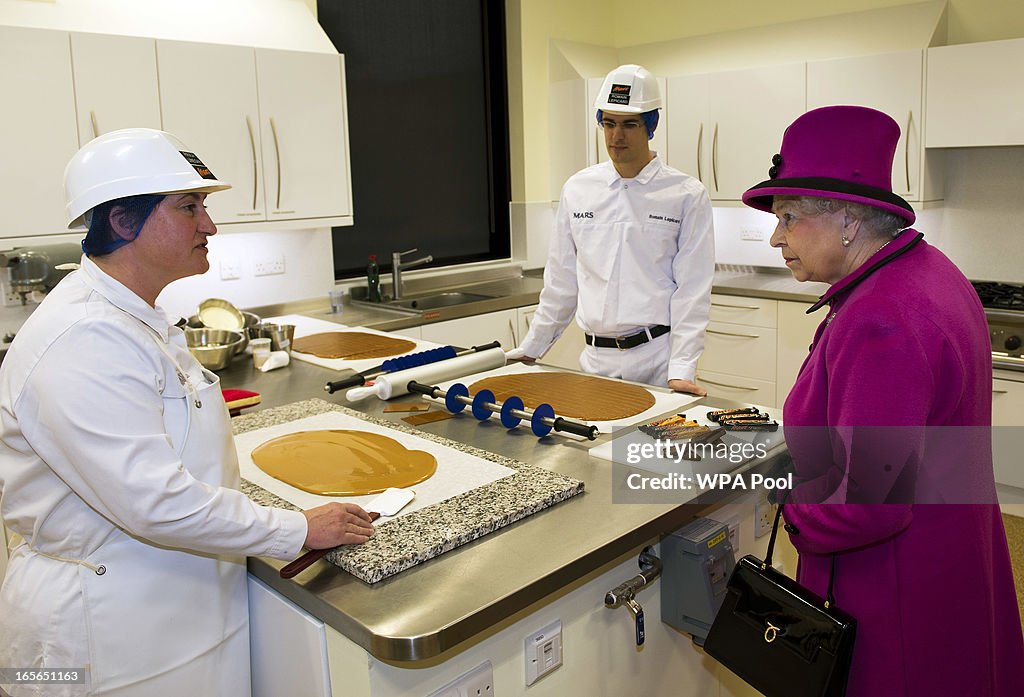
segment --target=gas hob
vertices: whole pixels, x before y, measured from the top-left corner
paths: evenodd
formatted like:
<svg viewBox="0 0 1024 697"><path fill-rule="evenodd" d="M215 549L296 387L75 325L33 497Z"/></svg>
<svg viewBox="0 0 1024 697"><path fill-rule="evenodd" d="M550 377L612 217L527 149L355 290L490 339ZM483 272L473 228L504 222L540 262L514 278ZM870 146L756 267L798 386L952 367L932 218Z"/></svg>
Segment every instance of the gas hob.
<svg viewBox="0 0 1024 697"><path fill-rule="evenodd" d="M1024 371L1024 285L992 282L972 282L985 310L990 332L994 367L1020 371Z"/></svg>

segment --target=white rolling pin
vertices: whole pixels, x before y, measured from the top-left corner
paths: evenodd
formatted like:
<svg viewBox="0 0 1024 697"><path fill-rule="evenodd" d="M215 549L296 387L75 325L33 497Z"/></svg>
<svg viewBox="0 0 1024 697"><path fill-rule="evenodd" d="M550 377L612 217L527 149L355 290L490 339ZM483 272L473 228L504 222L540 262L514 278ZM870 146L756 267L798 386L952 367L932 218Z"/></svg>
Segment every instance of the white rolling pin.
<svg viewBox="0 0 1024 697"><path fill-rule="evenodd" d="M409 394L408 385L412 381L430 383L441 382L504 366L506 362L506 352L499 347L456 357L441 361L381 375L376 378L373 385L351 389L345 394L348 401L357 401L370 396L377 396L381 401Z"/></svg>

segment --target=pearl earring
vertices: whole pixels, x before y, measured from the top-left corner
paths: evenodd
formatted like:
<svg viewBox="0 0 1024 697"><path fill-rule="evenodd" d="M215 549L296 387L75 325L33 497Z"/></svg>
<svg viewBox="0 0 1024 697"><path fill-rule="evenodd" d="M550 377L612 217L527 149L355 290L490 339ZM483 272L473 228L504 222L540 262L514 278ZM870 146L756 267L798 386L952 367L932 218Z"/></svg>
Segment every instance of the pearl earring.
<svg viewBox="0 0 1024 697"><path fill-rule="evenodd" d="M843 233L841 240L841 242L844 247L848 247L851 243L850 239L844 234Z"/></svg>

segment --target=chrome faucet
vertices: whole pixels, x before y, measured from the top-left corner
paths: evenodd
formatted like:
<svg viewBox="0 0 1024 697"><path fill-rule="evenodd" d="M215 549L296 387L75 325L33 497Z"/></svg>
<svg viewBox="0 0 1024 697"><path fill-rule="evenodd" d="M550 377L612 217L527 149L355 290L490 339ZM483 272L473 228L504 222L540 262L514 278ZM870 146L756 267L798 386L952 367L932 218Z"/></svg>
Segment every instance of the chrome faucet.
<svg viewBox="0 0 1024 697"><path fill-rule="evenodd" d="M401 259L402 256L418 251L418 247L402 252L394 252L392 255L392 288L393 300L398 300L402 298L402 281L401 274L402 270L428 263L434 258L430 255L411 261L403 263Z"/></svg>

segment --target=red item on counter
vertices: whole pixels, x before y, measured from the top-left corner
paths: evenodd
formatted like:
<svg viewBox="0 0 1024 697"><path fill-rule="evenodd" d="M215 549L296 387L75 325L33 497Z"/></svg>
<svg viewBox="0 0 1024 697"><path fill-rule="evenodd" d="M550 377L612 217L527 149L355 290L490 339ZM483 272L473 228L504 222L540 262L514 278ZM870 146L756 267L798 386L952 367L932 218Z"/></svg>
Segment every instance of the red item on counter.
<svg viewBox="0 0 1024 697"><path fill-rule="evenodd" d="M235 416L239 414L243 408L256 405L261 402L261 397L259 393L247 390L233 389L223 389L222 393L231 416Z"/></svg>

